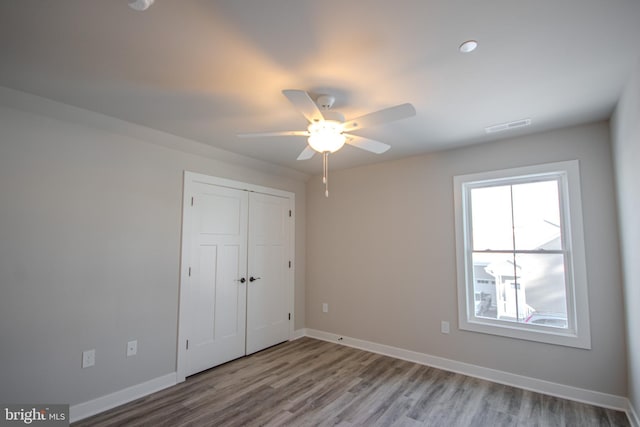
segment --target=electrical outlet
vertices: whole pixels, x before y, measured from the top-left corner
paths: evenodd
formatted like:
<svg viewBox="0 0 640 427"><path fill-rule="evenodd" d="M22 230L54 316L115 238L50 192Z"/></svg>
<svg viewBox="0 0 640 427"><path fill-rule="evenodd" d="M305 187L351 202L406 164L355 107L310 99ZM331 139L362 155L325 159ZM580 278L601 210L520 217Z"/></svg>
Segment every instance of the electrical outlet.
<svg viewBox="0 0 640 427"><path fill-rule="evenodd" d="M126 355L127 357L134 356L137 354L137 340L132 340L134 341L129 341L127 344L127 348Z"/></svg>
<svg viewBox="0 0 640 427"><path fill-rule="evenodd" d="M323 303L322 305L322 309L323 313L328 313L329 310L328 303Z"/></svg>
<svg viewBox="0 0 640 427"><path fill-rule="evenodd" d="M444 334L449 334L450 330L450 325L448 321L441 321L441 332Z"/></svg>
<svg viewBox="0 0 640 427"><path fill-rule="evenodd" d="M92 350L83 351L82 358L82 368L87 368L95 365L95 349L90 349Z"/></svg>

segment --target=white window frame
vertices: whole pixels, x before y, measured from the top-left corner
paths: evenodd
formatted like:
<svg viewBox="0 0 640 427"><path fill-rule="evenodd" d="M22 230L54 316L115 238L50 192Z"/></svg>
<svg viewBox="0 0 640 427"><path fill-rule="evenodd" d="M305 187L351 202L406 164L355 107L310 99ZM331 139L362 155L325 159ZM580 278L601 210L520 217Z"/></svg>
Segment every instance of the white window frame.
<svg viewBox="0 0 640 427"><path fill-rule="evenodd" d="M565 346L587 349L591 349L591 340L589 316L588 293L580 185L579 161L567 161L455 176L454 185L458 301L459 329ZM547 178L559 179L559 192L562 227L563 248L565 252L565 280L567 304L567 328L558 328L479 317L475 313L472 254L472 238L470 210L470 189L495 185L505 185L539 180Z"/></svg>

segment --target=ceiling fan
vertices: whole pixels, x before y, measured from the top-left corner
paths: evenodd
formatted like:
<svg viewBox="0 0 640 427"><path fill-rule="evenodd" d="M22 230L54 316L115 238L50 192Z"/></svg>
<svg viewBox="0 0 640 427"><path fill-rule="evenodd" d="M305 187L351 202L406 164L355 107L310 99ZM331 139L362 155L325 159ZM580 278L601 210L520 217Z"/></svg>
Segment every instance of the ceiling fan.
<svg viewBox="0 0 640 427"><path fill-rule="evenodd" d="M335 101L335 97L328 95L319 95L315 102L306 91L288 89L281 92L295 106L309 122L307 130L295 131L285 131L237 134L243 138L282 136L304 136L308 138L308 146L302 151L296 160L306 160L312 158L316 151L323 155L323 182L325 186L325 196L328 197L328 154L338 151L345 143L364 150L378 154L386 152L391 146L384 143L356 135L350 134L345 132L357 131L364 128L414 116L417 112L410 102L380 110L346 121L344 115L331 109Z"/></svg>

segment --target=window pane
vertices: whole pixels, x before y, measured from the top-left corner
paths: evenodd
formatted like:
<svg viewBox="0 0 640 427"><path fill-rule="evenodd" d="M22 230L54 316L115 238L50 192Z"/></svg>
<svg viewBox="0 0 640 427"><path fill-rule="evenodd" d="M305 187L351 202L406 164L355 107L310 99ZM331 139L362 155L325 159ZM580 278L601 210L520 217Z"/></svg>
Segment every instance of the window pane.
<svg viewBox="0 0 640 427"><path fill-rule="evenodd" d="M567 314L564 258L563 254L517 254L516 261L521 275L520 280L520 285L524 292L522 296L526 314L525 323L543 326L567 328Z"/></svg>
<svg viewBox="0 0 640 427"><path fill-rule="evenodd" d="M511 215L511 193L510 186L495 186L497 187L477 188L471 189L471 202L473 245L473 250L513 250L513 244L512 226Z"/></svg>
<svg viewBox="0 0 640 427"><path fill-rule="evenodd" d="M513 202L516 250L534 250L538 249L557 250L562 249L560 214L559 204L558 183L556 180L537 182L513 185Z"/></svg>
<svg viewBox="0 0 640 427"><path fill-rule="evenodd" d="M566 293L563 254L516 254L514 263L512 254L473 253L473 282L475 315L479 317L544 326L567 328Z"/></svg>
<svg viewBox="0 0 640 427"><path fill-rule="evenodd" d="M518 299L522 296L516 289L516 278L520 275L519 268L513 265L513 254L474 253L472 258L473 264L473 279L475 307L475 316L479 317L512 321L517 321L517 314ZM522 312L521 321L526 317Z"/></svg>

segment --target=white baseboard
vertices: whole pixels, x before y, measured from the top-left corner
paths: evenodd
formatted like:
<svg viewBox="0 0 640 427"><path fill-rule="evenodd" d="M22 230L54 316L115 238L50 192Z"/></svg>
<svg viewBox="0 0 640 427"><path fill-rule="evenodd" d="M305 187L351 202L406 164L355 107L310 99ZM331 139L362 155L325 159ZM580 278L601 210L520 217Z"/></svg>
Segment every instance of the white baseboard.
<svg viewBox="0 0 640 427"><path fill-rule="evenodd" d="M372 352L437 368L523 389L576 401L627 412L629 419L633 416L629 413L630 403L626 397L608 394L579 388L537 379L439 357L358 339L342 336L335 334L306 328L306 336Z"/></svg>
<svg viewBox="0 0 640 427"><path fill-rule="evenodd" d="M638 413L630 401L628 403L626 412L630 422L631 426L632 427L640 427L640 418L638 415Z"/></svg>
<svg viewBox="0 0 640 427"><path fill-rule="evenodd" d="M293 335L291 339L291 341L296 340L305 336L307 336L306 332L306 328L302 328L302 329L295 330Z"/></svg>
<svg viewBox="0 0 640 427"><path fill-rule="evenodd" d="M70 406L70 411L69 418L72 423L134 400L169 387L176 384L176 373L174 372L127 388L95 399L93 400Z"/></svg>

